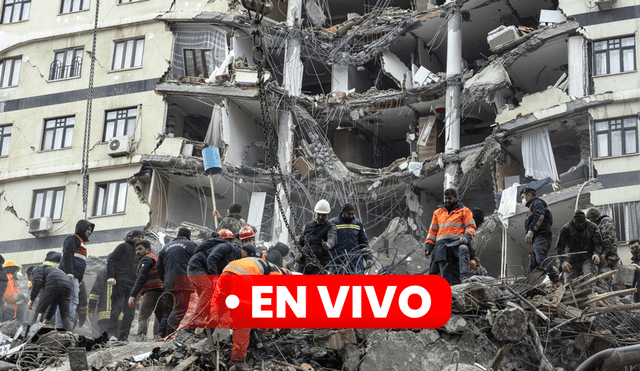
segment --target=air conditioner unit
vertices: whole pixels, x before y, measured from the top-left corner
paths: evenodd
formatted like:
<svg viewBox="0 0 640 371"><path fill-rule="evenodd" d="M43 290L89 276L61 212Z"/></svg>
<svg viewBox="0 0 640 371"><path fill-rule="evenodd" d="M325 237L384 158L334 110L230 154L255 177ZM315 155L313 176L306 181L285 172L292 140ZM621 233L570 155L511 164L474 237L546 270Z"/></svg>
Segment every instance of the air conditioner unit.
<svg viewBox="0 0 640 371"><path fill-rule="evenodd" d="M52 227L52 220L48 217L41 217L37 218L33 218L29 220L29 233L37 237L48 236L50 231Z"/></svg>
<svg viewBox="0 0 640 371"><path fill-rule="evenodd" d="M598 6L599 10L606 10L613 9L613 5L618 1L616 0L595 0L596 5Z"/></svg>
<svg viewBox="0 0 640 371"><path fill-rule="evenodd" d="M115 137L109 140L107 154L112 157L118 157L125 156L129 154L131 145L130 138L127 136L123 136L121 137Z"/></svg>

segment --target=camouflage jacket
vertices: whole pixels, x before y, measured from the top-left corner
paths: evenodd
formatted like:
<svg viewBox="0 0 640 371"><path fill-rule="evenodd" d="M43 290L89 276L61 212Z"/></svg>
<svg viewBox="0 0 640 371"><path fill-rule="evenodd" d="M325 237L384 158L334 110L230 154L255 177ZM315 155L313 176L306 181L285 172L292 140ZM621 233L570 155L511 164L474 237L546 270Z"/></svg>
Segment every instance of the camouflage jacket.
<svg viewBox="0 0 640 371"><path fill-rule="evenodd" d="M580 230L571 222L567 223L561 228L559 238L556 247L558 254L571 253L586 251L586 253L570 255L567 257L561 257L561 262L568 261L571 265L581 263L590 258L593 254L597 254L599 258L602 253L602 242L598 226L590 221L586 221L586 225L584 229Z"/></svg>
<svg viewBox="0 0 640 371"><path fill-rule="evenodd" d="M620 258L618 257L617 249L616 228L612 218L606 215L602 215L596 219L596 223L600 231L603 246L602 253L606 255L607 264L612 265L617 265Z"/></svg>
<svg viewBox="0 0 640 371"><path fill-rule="evenodd" d="M228 229L235 235L237 235L242 227L247 225L246 220L242 219L240 214L233 213L223 217L218 226L218 230L224 229Z"/></svg>

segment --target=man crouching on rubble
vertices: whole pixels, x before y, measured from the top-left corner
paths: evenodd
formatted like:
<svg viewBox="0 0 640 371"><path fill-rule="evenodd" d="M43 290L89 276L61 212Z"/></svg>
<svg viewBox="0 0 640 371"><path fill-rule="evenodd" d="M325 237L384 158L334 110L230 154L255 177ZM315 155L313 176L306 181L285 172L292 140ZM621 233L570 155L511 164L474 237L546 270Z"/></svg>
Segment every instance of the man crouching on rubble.
<svg viewBox="0 0 640 371"><path fill-rule="evenodd" d="M44 264L41 264L34 267L30 267L27 271L28 278L32 284L32 289L30 295L29 310L33 310L33 304L41 289L43 290L43 294L40 299L35 312L36 319L39 313L44 315L44 323L48 325L54 314L55 309L59 307L63 328L67 331L73 331L70 314L70 307L72 283L64 272L56 267Z"/></svg>
<svg viewBox="0 0 640 371"><path fill-rule="evenodd" d="M584 212L579 210L574 213L572 221L566 224L561 228L559 237L556 248L559 255L567 253L573 253L582 252L584 253L565 256L561 257L561 264L564 275L564 282L567 283L574 278L590 273L595 277L598 273L598 266L602 252L602 242L597 225L587 220Z"/></svg>
<svg viewBox="0 0 640 371"><path fill-rule="evenodd" d="M444 204L438 205L438 209L434 212L425 245L425 258L431 256L432 262L428 274L436 274L440 272L450 285L454 285L453 268L453 258L458 258L460 277L461 281L467 280L470 276L470 260L469 245L475 235L476 227L471 210L464 206L462 202L457 199L457 193L455 189L449 188L444 191Z"/></svg>

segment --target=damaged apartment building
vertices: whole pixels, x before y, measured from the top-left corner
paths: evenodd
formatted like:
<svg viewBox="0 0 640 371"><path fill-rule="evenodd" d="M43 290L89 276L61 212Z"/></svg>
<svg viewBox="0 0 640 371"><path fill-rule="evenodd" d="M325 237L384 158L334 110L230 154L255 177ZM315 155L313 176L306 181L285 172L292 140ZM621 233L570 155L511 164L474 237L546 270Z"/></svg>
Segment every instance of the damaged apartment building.
<svg viewBox="0 0 640 371"><path fill-rule="evenodd" d="M133 228L170 229L187 222L192 228L214 229L213 208L224 214L230 203L240 203L249 224L257 226L262 242L289 241L311 217L314 202L325 197L336 216L344 202L354 202L371 238L396 233L388 227L399 219L418 250L446 187L456 187L465 206L482 208L486 216L475 245L491 276L523 275L527 254L523 229L525 206L518 204L517 185L529 184L551 205L557 233L576 208L598 207L615 219L620 242L640 237L640 162L638 158L638 114L640 110L640 76L637 70L638 0L454 0L305 1L245 2L248 6L270 8L261 19L234 0L187 1L63 0L35 4L28 0L4 0L0 36L0 212L4 232L0 242L4 257L24 263L40 262L48 249L61 247L64 237L73 232L77 220L86 217L96 224L89 254L104 256ZM207 147L216 146L220 155L219 171L204 173ZM427 261L417 263L416 274L426 270Z"/></svg>

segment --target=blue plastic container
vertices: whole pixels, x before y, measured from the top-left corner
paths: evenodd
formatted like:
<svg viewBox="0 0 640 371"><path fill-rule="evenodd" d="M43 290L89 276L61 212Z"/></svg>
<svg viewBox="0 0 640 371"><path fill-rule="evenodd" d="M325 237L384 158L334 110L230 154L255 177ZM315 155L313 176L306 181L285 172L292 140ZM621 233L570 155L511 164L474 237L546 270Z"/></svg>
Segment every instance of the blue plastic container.
<svg viewBox="0 0 640 371"><path fill-rule="evenodd" d="M206 147L202 152L203 157L205 174L218 174L222 172L220 153L218 148L214 146L210 147Z"/></svg>

